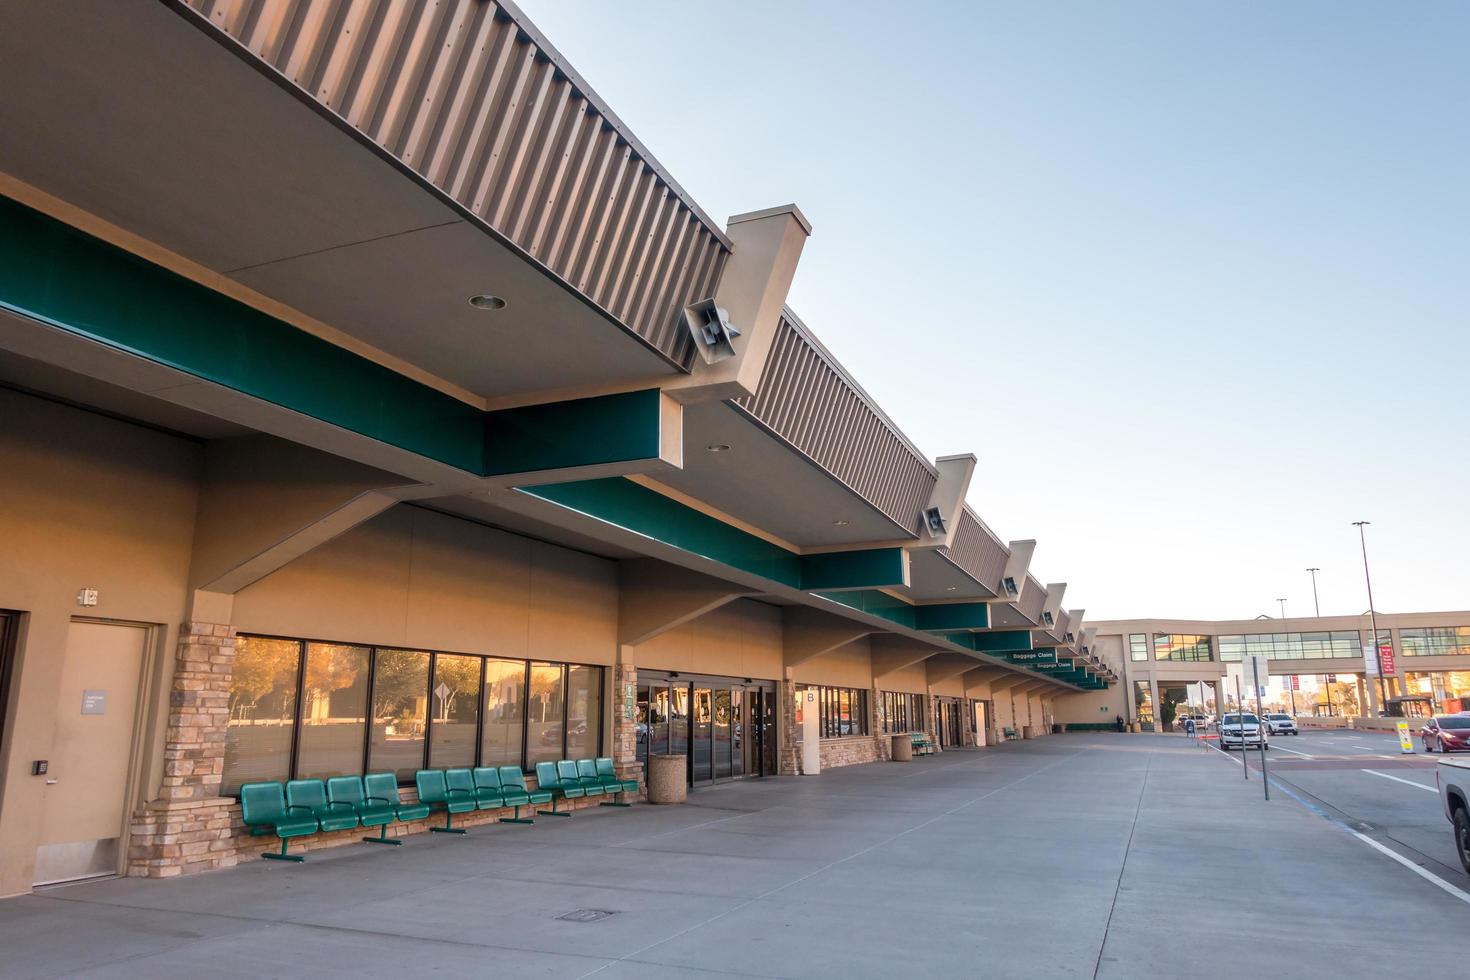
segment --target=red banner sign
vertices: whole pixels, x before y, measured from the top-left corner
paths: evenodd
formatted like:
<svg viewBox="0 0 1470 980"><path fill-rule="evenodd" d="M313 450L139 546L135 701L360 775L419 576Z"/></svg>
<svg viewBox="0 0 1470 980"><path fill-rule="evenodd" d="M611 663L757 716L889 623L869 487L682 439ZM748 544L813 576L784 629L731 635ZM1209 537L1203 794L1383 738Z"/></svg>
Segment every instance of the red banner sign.
<svg viewBox="0 0 1470 980"><path fill-rule="evenodd" d="M1299 681L1299 677L1296 675L1291 675L1289 679L1290 690L1295 691L1300 690Z"/></svg>
<svg viewBox="0 0 1470 980"><path fill-rule="evenodd" d="M1393 675L1395 672L1394 650L1391 644L1380 644L1378 648L1379 655L1380 673L1385 676Z"/></svg>

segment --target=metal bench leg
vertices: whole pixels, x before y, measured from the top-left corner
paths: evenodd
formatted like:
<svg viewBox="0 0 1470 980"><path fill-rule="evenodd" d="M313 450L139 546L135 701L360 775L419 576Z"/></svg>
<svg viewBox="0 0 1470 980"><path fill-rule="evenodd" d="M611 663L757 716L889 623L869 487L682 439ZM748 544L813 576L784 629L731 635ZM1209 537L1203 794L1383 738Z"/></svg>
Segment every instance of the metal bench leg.
<svg viewBox="0 0 1470 980"><path fill-rule="evenodd" d="M632 806L631 803L620 801L619 797L626 798L626 791L618 790L613 796L612 800L605 800L600 802L600 806L616 807L627 808Z"/></svg>
<svg viewBox="0 0 1470 980"><path fill-rule="evenodd" d="M521 818L519 813L520 805L514 805L513 810L514 816L511 818L500 817L498 822L517 824L533 824L534 820L530 818Z"/></svg>
<svg viewBox="0 0 1470 980"><path fill-rule="evenodd" d="M265 852L261 855L263 859L279 860L297 863L304 862L304 855L288 854L287 851L289 838L281 838L280 852Z"/></svg>
<svg viewBox="0 0 1470 980"><path fill-rule="evenodd" d="M569 817L571 813L557 810L558 798L553 797L551 810L537 810L538 814L548 816L565 817Z"/></svg>
<svg viewBox="0 0 1470 980"><path fill-rule="evenodd" d="M452 825L452 813L446 810L446 823L444 827L430 826L429 831L434 832L462 835L466 834L466 830L462 828L454 828Z"/></svg>
<svg viewBox="0 0 1470 980"><path fill-rule="evenodd" d="M389 845L402 845L403 841L400 839L388 838L386 834L387 823L380 825L380 833L375 836L366 836L361 838L366 842Z"/></svg>

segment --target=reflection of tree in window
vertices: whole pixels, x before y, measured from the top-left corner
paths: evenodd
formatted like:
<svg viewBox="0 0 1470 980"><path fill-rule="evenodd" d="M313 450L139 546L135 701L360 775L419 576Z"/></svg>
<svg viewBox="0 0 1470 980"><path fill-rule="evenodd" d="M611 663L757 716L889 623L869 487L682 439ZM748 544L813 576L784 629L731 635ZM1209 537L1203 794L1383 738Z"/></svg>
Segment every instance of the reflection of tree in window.
<svg viewBox="0 0 1470 980"><path fill-rule="evenodd" d="M533 663L531 667L530 696L528 707L528 762L532 764L539 761L554 761L563 757L563 727L564 695L563 670L561 664Z"/></svg>
<svg viewBox="0 0 1470 980"><path fill-rule="evenodd" d="M222 795L232 795L244 782L287 779L296 710L296 691L300 660L300 645L298 641L242 636L237 640L235 664L230 684Z"/></svg>
<svg viewBox="0 0 1470 980"><path fill-rule="evenodd" d="M430 767L472 766L475 761L475 737L479 702L480 672L481 658L441 654L435 658L435 675L431 702L433 706L433 736L430 742Z"/></svg>
<svg viewBox="0 0 1470 980"><path fill-rule="evenodd" d="M358 770L361 765L362 727L365 722L368 648L324 643L307 643L303 680L302 726L297 753L297 778L322 778Z"/></svg>
<svg viewBox="0 0 1470 980"><path fill-rule="evenodd" d="M414 771L423 765L424 731L427 719L429 654L417 651L379 650L376 656L373 686L373 719L369 763L372 770L394 770L401 780L411 778Z"/></svg>

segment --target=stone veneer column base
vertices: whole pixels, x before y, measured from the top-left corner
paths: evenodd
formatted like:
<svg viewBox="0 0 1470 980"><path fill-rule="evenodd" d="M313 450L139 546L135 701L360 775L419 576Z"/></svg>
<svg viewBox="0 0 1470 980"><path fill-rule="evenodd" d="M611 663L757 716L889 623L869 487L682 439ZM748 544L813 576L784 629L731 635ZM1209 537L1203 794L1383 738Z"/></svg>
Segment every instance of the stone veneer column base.
<svg viewBox="0 0 1470 980"><path fill-rule="evenodd" d="M229 809L235 801L220 797L229 709L229 692L235 656L235 633L229 624L185 623L180 628L163 753L164 772L157 798L142 805L131 820L127 870L130 876L168 877L232 866L236 859Z"/></svg>
<svg viewBox="0 0 1470 980"><path fill-rule="evenodd" d="M232 829L231 807L235 801L226 798L180 801L154 801L144 805L134 816L131 827L127 871L129 876L163 878L233 867L237 863L236 842Z"/></svg>

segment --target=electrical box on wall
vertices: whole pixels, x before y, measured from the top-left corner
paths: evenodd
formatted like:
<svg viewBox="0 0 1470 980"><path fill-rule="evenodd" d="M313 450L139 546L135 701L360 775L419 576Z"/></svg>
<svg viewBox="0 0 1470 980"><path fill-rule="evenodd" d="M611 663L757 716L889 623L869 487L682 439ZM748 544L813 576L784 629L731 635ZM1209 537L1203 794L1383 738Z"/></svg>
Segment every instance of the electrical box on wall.
<svg viewBox="0 0 1470 980"><path fill-rule="evenodd" d="M97 606L99 597L98 590L91 588L82 588L77 595L77 601L79 605L86 607Z"/></svg>

